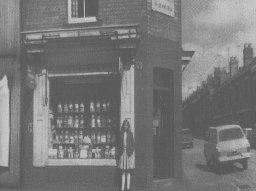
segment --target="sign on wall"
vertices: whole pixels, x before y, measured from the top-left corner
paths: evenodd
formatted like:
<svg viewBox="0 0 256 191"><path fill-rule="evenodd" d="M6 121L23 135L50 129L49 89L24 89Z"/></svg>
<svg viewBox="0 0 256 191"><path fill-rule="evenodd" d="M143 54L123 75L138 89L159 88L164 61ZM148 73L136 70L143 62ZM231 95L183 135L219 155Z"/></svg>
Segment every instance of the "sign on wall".
<svg viewBox="0 0 256 191"><path fill-rule="evenodd" d="M169 16L175 17L174 16L174 0L152 0L152 10L165 14Z"/></svg>

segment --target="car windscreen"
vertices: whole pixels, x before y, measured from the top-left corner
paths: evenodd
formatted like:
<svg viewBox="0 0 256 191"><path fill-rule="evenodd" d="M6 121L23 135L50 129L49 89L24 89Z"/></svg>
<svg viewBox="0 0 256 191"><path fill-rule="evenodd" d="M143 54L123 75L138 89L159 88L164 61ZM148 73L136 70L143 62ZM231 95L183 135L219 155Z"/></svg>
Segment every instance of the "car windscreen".
<svg viewBox="0 0 256 191"><path fill-rule="evenodd" d="M225 129L220 131L219 134L219 140L220 142L224 141L228 141L236 139L240 139L244 137L244 136L240 128L231 128L229 129Z"/></svg>

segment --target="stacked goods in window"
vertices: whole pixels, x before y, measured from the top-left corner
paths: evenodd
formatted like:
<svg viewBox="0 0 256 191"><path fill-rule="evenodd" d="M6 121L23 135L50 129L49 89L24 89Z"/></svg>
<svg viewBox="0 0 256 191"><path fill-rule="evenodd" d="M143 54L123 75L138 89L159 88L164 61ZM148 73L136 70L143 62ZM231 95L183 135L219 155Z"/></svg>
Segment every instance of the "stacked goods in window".
<svg viewBox="0 0 256 191"><path fill-rule="evenodd" d="M107 98L101 99L88 99L90 100L68 99L59 101L56 107L53 123L51 140L53 145L53 149L57 152L50 158L55 158L64 159L68 158L83 159L92 159L115 158L115 129L117 125L116 117L114 112L116 112L112 110L112 103Z"/></svg>

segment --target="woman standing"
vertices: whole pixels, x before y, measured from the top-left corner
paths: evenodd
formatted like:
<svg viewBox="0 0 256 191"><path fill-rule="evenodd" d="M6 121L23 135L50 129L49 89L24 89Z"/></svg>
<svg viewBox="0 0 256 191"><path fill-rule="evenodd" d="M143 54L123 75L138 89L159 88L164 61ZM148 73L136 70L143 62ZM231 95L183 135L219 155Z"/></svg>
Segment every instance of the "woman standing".
<svg viewBox="0 0 256 191"><path fill-rule="evenodd" d="M134 139L132 131L131 133L130 124L129 122L126 118L123 122L121 130L120 143L119 155L120 154L119 162L118 166L121 171L122 175L122 181L121 190L123 191L125 188L125 183L126 181L126 186L128 191L130 190L130 184L131 174L131 170L135 168L134 160L132 156L134 152Z"/></svg>

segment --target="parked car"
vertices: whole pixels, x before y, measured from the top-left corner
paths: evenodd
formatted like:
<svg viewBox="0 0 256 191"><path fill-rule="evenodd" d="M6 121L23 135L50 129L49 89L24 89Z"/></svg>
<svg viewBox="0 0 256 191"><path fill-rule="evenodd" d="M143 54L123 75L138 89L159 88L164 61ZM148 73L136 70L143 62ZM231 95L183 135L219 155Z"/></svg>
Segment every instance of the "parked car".
<svg viewBox="0 0 256 191"><path fill-rule="evenodd" d="M187 129L182 129L182 148L193 148L193 137L191 131L192 130L185 128Z"/></svg>
<svg viewBox="0 0 256 191"><path fill-rule="evenodd" d="M231 163L240 162L245 170L248 168L248 160L250 157L250 146L249 142L240 126L235 124L233 125L227 125L215 127L209 127L209 128L206 134L206 138L207 142L204 146L204 153L207 165L218 168L219 164L226 163Z"/></svg>

